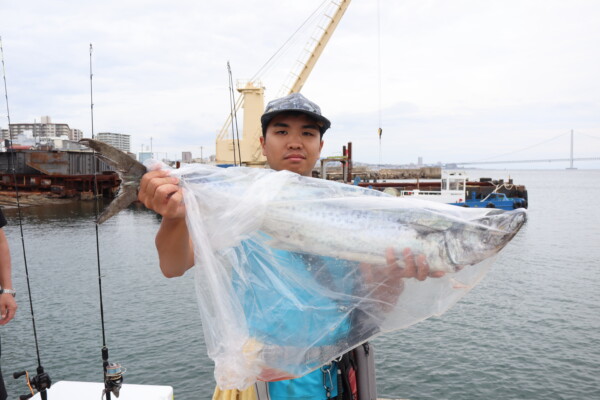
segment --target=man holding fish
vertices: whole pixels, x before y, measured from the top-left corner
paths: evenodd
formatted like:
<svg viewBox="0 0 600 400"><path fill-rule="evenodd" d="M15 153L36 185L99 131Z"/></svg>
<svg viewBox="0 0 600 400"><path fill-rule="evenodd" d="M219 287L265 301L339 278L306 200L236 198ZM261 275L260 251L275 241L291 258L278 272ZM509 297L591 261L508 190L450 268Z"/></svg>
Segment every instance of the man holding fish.
<svg viewBox="0 0 600 400"><path fill-rule="evenodd" d="M329 120L322 115L319 106L297 93L271 101L267 106L261 119L263 134L261 138L262 152L271 168L278 171L285 170L304 176L311 176L313 168L318 160L323 146L323 135L331 125ZM158 170L146 173L142 179L138 199L149 208L162 215L163 219L156 237L156 243L162 272L167 277L181 276L194 265L194 251L185 218L186 214L181 188L178 184L178 179L170 176L168 171ZM371 282L383 304L394 304L401 292L403 278L414 278L424 281L428 276L437 277L444 275L443 271L430 272L425 256L412 254L411 249L405 249L402 254L404 268L400 267L393 249L388 249L385 255L387 267L372 268L367 264L361 264L361 278L367 282ZM266 391L270 399L326 399L337 395L337 380L333 379L329 388L324 387L325 370L317 369L303 377L266 383L266 387L256 387L256 394L253 386L247 391L236 394L237 398L254 399ZM214 399L232 395L216 389ZM328 372L335 376L337 368L334 362Z"/></svg>

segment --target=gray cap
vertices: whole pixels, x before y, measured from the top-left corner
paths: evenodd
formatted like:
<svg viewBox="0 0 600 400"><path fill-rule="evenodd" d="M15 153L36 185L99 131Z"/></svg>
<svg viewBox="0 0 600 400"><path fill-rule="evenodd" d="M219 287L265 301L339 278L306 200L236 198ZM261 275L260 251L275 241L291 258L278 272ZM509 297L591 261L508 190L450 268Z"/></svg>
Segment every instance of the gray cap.
<svg viewBox="0 0 600 400"><path fill-rule="evenodd" d="M261 121L263 133L265 133L268 125L273 118L278 114L282 112L300 112L308 115L314 119L319 123L321 136L327 129L329 129L331 125L329 120L322 116L320 107L299 93L293 93L281 98L273 100L268 103L264 113L261 118Z"/></svg>

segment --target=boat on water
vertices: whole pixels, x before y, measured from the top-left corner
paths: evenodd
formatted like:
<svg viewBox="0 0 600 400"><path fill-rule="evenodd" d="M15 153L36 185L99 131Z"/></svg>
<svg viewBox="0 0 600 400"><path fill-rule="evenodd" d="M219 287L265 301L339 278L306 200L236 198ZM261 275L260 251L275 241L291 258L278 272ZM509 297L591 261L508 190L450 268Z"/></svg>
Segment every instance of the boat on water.
<svg viewBox="0 0 600 400"><path fill-rule="evenodd" d="M395 196L406 197L412 197L464 207L479 208L494 208L509 210L528 207L527 190L523 185L515 185L511 178L506 182L502 180L494 180L490 178L482 178L478 181L469 181L468 177L464 171L457 171L441 170L441 179L437 180L422 182L418 180L395 182L365 183L359 183L360 186L369 186Z"/></svg>

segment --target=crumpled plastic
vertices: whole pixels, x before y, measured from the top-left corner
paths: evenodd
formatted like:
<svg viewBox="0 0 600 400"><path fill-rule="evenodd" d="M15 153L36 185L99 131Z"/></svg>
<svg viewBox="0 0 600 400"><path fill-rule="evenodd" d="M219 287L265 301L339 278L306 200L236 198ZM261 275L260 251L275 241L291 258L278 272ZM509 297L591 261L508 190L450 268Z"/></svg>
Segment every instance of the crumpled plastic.
<svg viewBox="0 0 600 400"><path fill-rule="evenodd" d="M471 209L407 198L397 198L377 191L325 180L303 177L291 172L240 167L222 168L192 163L170 173L181 179L187 216L187 224L194 246L196 291L208 354L215 364L215 378L220 389L245 389L257 380L271 381L299 377L321 366L379 334L405 328L429 317L441 315L480 281L490 267L495 256L513 237L525 221L526 212L522 209L506 212L490 209ZM407 261L422 262L424 257L432 271L444 271L443 277L420 280L398 277Z"/></svg>

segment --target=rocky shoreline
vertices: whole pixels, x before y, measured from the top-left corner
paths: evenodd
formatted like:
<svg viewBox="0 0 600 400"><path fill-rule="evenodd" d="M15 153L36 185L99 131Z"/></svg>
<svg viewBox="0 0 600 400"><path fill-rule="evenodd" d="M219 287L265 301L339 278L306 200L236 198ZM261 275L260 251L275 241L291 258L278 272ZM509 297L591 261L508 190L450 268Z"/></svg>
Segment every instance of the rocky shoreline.
<svg viewBox="0 0 600 400"><path fill-rule="evenodd" d="M49 196L48 193L38 192L19 192L19 205L23 207L47 205L52 204L65 204L78 200L74 199L68 199ZM17 203L16 194L13 192L0 192L0 207L5 208L17 208Z"/></svg>

